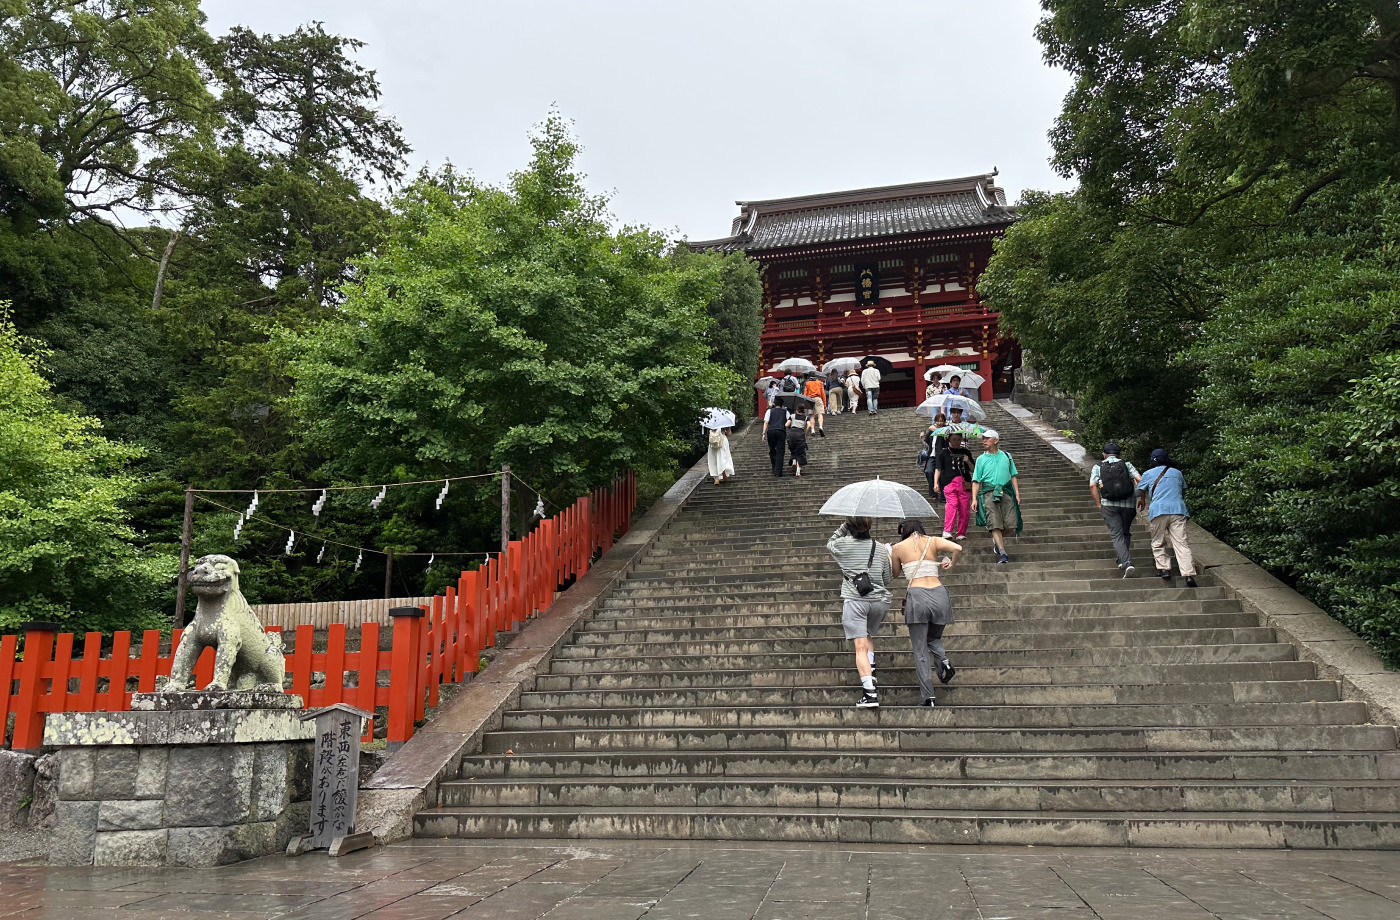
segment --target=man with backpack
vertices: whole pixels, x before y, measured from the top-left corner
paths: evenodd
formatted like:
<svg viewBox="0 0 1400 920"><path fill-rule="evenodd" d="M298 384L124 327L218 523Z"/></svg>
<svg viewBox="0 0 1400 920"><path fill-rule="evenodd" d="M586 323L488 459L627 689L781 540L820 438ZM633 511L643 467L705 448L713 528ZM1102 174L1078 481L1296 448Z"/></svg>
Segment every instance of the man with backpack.
<svg viewBox="0 0 1400 920"><path fill-rule="evenodd" d="M1089 485L1091 496L1099 507L1113 543L1119 568L1125 579L1134 573L1130 555L1132 537L1131 530L1136 514L1136 487L1141 478L1137 469L1129 462L1120 458L1120 446L1115 442L1108 442L1103 447L1101 463L1095 464L1090 474Z"/></svg>

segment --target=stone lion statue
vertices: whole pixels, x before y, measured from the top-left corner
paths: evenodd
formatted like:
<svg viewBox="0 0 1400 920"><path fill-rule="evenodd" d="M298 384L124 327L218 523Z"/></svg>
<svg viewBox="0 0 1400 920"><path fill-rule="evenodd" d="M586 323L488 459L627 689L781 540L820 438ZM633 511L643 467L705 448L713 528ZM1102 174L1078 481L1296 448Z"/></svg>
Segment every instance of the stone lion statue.
<svg viewBox="0 0 1400 920"><path fill-rule="evenodd" d="M197 597L197 611L183 633L173 659L171 675L164 688L168 691L184 691L193 688L193 669L205 647L212 646L216 649L214 675L206 691L262 689L282 690L285 667L281 636L266 632L239 589L239 566L232 557L214 554L201 557L189 571L186 582Z"/></svg>

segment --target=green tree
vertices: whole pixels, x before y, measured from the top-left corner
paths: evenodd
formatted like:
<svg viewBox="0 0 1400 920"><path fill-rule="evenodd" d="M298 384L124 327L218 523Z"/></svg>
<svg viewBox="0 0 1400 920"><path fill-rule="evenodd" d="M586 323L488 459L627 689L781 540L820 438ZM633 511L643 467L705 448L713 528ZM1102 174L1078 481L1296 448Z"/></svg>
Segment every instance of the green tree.
<svg viewBox="0 0 1400 920"><path fill-rule="evenodd" d="M1078 396L1091 438L1120 437L1138 454L1164 443L1186 464L1197 518L1300 589L1400 664L1400 556L1392 533L1400 475L1386 453L1368 447L1393 440L1397 356L1400 352L1393 292L1400 288L1400 215L1395 206L1400 160L1400 10L1393 2L1267 3L1238 0L1168 0L1156 4L1047 0L1039 31L1049 61L1067 68L1077 80L1052 134L1057 168L1081 184L1070 196L1026 196L1025 218L1001 240L979 288L1052 379Z"/></svg>
<svg viewBox="0 0 1400 920"><path fill-rule="evenodd" d="M155 212L178 206L186 186L182 175L191 157L211 143L216 114L205 82L212 42L203 27L205 19L196 0L9 0L0 29L0 94L8 103L0 107L0 190L4 195L4 212L23 225L51 221L108 220L116 210Z"/></svg>
<svg viewBox="0 0 1400 920"><path fill-rule="evenodd" d="M344 481L387 481L488 472L507 462L527 482L544 490L556 507L627 469L671 465L692 432L700 407L724 400L737 375L711 361L706 307L722 288L720 264L708 259L680 269L666 256L666 240L648 229L609 229L604 199L588 194L574 166L578 148L561 118L552 115L533 137L534 159L503 188L484 187L447 170L420 178L397 199L387 238L374 254L358 262L356 279L334 317L298 340L297 385L293 398L310 440L328 459L324 472ZM411 514L386 514L379 533L410 550L451 532L421 511L430 494L415 500ZM469 511L456 539L478 547L492 530L481 528Z"/></svg>
<svg viewBox="0 0 1400 920"><path fill-rule="evenodd" d="M672 260L683 269L707 260L717 263L721 288L705 307L712 324L705 334L713 361L734 371L738 377L725 404L733 408L741 420L752 416L754 404L753 392L749 384L757 367L762 327L762 288L756 265L741 252L726 254L694 253L683 243L676 246L672 253Z"/></svg>
<svg viewBox="0 0 1400 920"><path fill-rule="evenodd" d="M157 609L165 583L175 571L175 559L138 551L127 507L138 484L126 470L139 451L106 440L96 420L62 410L40 372L38 354L19 336L8 317L0 313L0 630L14 631L26 620L52 621L76 631L160 626L163 620Z"/></svg>

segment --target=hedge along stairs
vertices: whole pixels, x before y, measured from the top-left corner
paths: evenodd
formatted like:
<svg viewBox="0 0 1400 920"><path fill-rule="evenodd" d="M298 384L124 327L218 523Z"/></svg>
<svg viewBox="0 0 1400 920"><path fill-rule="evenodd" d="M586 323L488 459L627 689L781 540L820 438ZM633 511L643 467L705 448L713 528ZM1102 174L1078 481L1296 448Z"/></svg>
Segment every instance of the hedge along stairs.
<svg viewBox="0 0 1400 920"><path fill-rule="evenodd" d="M1258 847L1400 847L1400 755L1393 726L1369 724L1365 704L1341 698L1338 682L1320 678L1206 571L1195 590L1155 578L1143 519L1135 530L1136 578L1121 579L1104 526L1080 472L995 405L990 416L1020 468L1027 524L1010 545L1011 565L997 565L985 532L971 528L960 566L947 579L959 620L944 637L958 676L938 693L938 708L919 708L908 637L896 607L876 645L881 708L860 711L852 652L839 627L838 575L823 546L837 522L815 512L836 487L875 475L926 488L913 462L920 422L909 409L843 416L811 443L811 462L800 479L771 477L764 445L753 429L733 438L738 480L700 487L637 566L471 757L416 820L419 836L797 840L865 842ZM890 540L894 523L880 522L876 535Z"/></svg>

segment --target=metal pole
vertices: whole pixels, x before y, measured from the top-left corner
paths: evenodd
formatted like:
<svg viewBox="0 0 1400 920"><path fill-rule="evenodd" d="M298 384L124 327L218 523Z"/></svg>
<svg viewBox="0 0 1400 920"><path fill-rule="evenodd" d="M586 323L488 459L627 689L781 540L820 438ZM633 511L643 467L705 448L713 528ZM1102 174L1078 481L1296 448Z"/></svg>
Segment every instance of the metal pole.
<svg viewBox="0 0 1400 920"><path fill-rule="evenodd" d="M394 556L394 552L391 547L387 552L386 571L384 589L384 598L391 598L391 587L392 571Z"/></svg>
<svg viewBox="0 0 1400 920"><path fill-rule="evenodd" d="M192 538L192 519L194 494L192 487L186 486L185 495L179 567L177 578L177 601L174 622L175 628L183 628L187 587L187 576Z"/></svg>
<svg viewBox="0 0 1400 920"><path fill-rule="evenodd" d="M509 521L510 499L510 469L509 464L503 464L501 476L501 553L507 552L510 539L510 525Z"/></svg>

